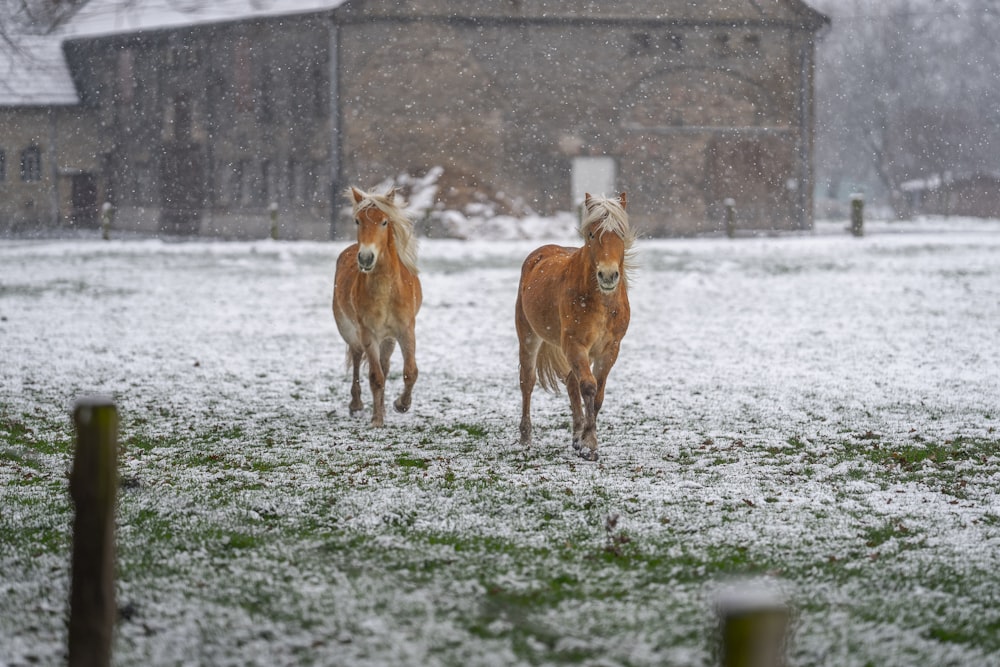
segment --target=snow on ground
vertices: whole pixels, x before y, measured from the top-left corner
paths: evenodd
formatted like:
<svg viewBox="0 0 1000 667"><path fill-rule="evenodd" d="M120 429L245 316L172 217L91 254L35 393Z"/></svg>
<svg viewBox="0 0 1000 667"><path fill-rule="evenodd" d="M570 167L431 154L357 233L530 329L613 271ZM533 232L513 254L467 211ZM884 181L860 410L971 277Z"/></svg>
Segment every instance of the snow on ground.
<svg viewBox="0 0 1000 667"><path fill-rule="evenodd" d="M0 240L0 536L0 665L61 662L68 583L68 415L76 397L94 392L114 395L122 415L122 478L119 514L119 603L128 610L115 639L116 664L673 664L711 664L712 596L735 575L753 575L780 589L795 608L794 665L1000 664L1000 577L995 573L1000 544L1000 340L1000 221L961 220L869 223L865 238L851 238L840 223L822 223L810 234L639 241L639 267L630 288L633 316L599 421L601 462L581 462L568 446L566 397L535 392L535 444L527 451L516 444L519 401L513 306L520 261L548 235L573 244L563 220L526 222L516 241L503 232L476 241L423 240L420 258L425 299L417 327L419 376L411 415L390 414L381 433L347 416L349 378L329 307L334 261L344 243ZM400 386L398 352L387 396Z"/></svg>

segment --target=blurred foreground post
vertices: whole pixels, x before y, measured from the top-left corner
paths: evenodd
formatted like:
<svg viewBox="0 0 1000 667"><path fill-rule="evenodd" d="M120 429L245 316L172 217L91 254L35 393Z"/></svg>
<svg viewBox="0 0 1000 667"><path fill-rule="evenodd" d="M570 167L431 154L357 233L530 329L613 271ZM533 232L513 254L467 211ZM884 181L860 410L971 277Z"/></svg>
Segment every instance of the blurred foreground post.
<svg viewBox="0 0 1000 667"><path fill-rule="evenodd" d="M109 202L103 202L101 209L101 222L102 236L103 240L110 240L110 231L113 214L113 205Z"/></svg>
<svg viewBox="0 0 1000 667"><path fill-rule="evenodd" d="M787 638L790 621L790 609L776 592L748 584L728 591L719 597L717 609L720 621L721 641L721 667L785 667Z"/></svg>
<svg viewBox="0 0 1000 667"><path fill-rule="evenodd" d="M268 206L271 221L270 228L270 237L274 240L278 240L278 212L279 208L277 202L273 202Z"/></svg>
<svg viewBox="0 0 1000 667"><path fill-rule="evenodd" d="M863 221L864 199L863 194L851 194L851 219L850 230L853 236L858 237L863 236Z"/></svg>
<svg viewBox="0 0 1000 667"><path fill-rule="evenodd" d="M732 198L726 198L723 202L725 210L725 230L728 238L734 238L735 234L735 200Z"/></svg>
<svg viewBox="0 0 1000 667"><path fill-rule="evenodd" d="M70 492L76 511L73 529L73 542L69 630L69 667L88 666L108 666L111 661L111 641L116 609L114 588L115 550L115 502L118 483L117 462L118 412L112 400L96 397L79 399L74 408L73 418L77 436L76 452L70 479Z"/></svg>

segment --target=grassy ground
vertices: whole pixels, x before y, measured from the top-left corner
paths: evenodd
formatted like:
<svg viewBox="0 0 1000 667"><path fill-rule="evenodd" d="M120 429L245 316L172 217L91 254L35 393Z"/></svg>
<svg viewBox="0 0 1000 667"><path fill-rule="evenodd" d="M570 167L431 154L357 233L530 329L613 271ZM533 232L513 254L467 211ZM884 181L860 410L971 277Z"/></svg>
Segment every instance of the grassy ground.
<svg viewBox="0 0 1000 667"><path fill-rule="evenodd" d="M793 665L1000 665L1000 538L997 321L1000 308L1000 235L909 235L856 239L813 238L646 242L633 288L633 326L612 376L600 427L602 461L583 462L569 448L565 396L538 395L535 411L536 444L528 450L517 445L516 343L511 318L518 263L532 244L425 243L422 261L426 300L417 339L421 371L412 415L393 415L378 432L347 416L348 380L327 304L337 246L324 244L6 244L0 277L0 571L0 665L63 661L72 511L66 488L73 440L68 413L76 396L96 391L114 395L121 411L116 664L512 665L516 664L707 665L714 661L717 595L735 582L751 579L783 594L795 612L789 651Z"/></svg>

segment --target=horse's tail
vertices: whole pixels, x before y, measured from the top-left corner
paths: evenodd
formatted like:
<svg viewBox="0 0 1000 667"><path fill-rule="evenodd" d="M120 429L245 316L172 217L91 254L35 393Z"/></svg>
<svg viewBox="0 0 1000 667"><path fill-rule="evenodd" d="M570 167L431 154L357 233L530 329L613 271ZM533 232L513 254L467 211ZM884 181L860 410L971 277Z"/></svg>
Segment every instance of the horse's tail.
<svg viewBox="0 0 1000 667"><path fill-rule="evenodd" d="M569 362L559 347L546 342L541 345L536 360L537 383L544 389L559 394L559 383L564 382L570 371Z"/></svg>

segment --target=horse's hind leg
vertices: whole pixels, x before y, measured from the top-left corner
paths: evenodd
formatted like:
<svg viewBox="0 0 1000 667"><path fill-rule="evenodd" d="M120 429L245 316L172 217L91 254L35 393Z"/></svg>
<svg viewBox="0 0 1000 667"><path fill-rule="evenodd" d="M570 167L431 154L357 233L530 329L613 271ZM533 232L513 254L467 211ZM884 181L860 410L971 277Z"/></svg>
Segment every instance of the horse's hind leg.
<svg viewBox="0 0 1000 667"><path fill-rule="evenodd" d="M532 394L537 378L536 362L538 353L542 344L541 339L528 332L520 342L519 351L520 370L519 375L522 398L522 414L519 428L520 434L520 445L525 446L530 446L532 439L532 428L530 411Z"/></svg>
<svg viewBox="0 0 1000 667"><path fill-rule="evenodd" d="M585 425L585 419L582 405L582 401L579 380L575 374L570 372L565 381L572 417L572 445L575 450L580 450L582 443Z"/></svg>
<svg viewBox="0 0 1000 667"><path fill-rule="evenodd" d="M351 401L349 406L350 416L357 416L362 412L364 408L361 396L362 391L360 380L360 368L364 353L363 349L359 347L351 347L348 352L352 366L353 374L351 388Z"/></svg>
<svg viewBox="0 0 1000 667"><path fill-rule="evenodd" d="M408 333L400 338L400 347L403 358L403 378L404 384L403 391L394 403L394 407L397 412L404 413L410 409L412 398L412 390L418 375L418 371L415 359L415 337L412 327Z"/></svg>

